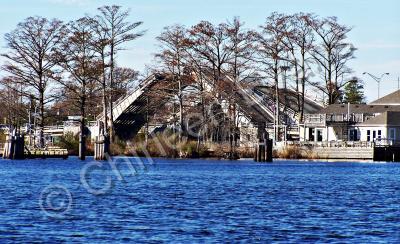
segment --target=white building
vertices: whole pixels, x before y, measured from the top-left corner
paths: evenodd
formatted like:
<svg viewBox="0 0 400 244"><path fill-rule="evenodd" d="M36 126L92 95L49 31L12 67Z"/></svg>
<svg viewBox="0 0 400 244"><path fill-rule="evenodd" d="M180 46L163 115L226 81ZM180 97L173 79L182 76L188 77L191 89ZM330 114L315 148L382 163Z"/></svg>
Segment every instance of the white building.
<svg viewBox="0 0 400 244"><path fill-rule="evenodd" d="M324 142L337 141L353 141L371 142L392 144L400 142L400 90L368 104L334 104L326 107L315 113L310 114L306 114L304 123L300 127L300 141Z"/></svg>

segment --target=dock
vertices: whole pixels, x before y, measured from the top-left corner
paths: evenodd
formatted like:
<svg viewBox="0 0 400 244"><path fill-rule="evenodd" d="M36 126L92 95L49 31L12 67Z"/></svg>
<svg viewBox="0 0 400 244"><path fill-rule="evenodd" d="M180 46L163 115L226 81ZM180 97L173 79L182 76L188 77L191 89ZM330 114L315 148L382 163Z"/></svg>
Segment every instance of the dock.
<svg viewBox="0 0 400 244"><path fill-rule="evenodd" d="M28 150L30 149L25 149L25 158L30 159L35 159L39 158L41 159L52 158L56 158L67 159L68 157L68 150L57 147L49 147L45 149L34 149Z"/></svg>
<svg viewBox="0 0 400 244"><path fill-rule="evenodd" d="M24 146L24 142L16 145L14 139L8 139L8 142L4 144L0 143L0 157L11 159L34 159L41 158L39 159L54 158L67 159L69 155L68 154L68 150L53 146L49 146L44 148L36 148Z"/></svg>

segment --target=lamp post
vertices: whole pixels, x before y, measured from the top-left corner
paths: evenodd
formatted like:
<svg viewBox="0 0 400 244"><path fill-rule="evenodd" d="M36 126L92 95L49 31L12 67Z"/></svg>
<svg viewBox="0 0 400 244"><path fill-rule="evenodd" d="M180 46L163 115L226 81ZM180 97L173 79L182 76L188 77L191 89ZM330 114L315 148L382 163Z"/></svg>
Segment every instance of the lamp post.
<svg viewBox="0 0 400 244"><path fill-rule="evenodd" d="M384 73L379 77L376 76L371 74L368 72L364 72L363 75L367 75L366 74L368 75L375 80L378 84L378 100L380 97L380 83L384 75L389 75L389 73Z"/></svg>

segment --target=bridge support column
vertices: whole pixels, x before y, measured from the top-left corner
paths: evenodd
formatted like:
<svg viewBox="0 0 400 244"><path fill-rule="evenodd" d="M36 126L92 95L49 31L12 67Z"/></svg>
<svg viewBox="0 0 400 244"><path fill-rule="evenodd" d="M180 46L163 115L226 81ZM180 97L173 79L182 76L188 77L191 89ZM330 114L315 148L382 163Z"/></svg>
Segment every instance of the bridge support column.
<svg viewBox="0 0 400 244"><path fill-rule="evenodd" d="M254 160L257 162L272 162L272 143L273 145L272 139L269 139L269 135L266 131L265 129L265 125L264 123L259 125L257 131L257 135L258 141L255 146Z"/></svg>
<svg viewBox="0 0 400 244"><path fill-rule="evenodd" d="M108 158L106 157L109 153L110 143L110 140L108 136L106 135L102 135L97 137L96 137L94 149L94 159L97 160L105 160Z"/></svg>

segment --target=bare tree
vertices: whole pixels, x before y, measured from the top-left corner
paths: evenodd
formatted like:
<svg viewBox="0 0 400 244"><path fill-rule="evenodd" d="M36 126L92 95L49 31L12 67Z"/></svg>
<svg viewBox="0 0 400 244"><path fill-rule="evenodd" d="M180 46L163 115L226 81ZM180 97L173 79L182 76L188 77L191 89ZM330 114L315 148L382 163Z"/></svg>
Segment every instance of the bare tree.
<svg viewBox="0 0 400 244"><path fill-rule="evenodd" d="M229 108L229 128L230 136L229 134L230 150L230 158L235 158L236 139L239 137L238 132L238 120L237 118L239 115L237 107L238 100L237 99L237 93L240 85L247 82L250 77L254 76L255 71L254 67L253 58L255 50L253 41L255 40L256 33L244 29L244 23L237 17L235 17L232 22L228 22L226 29L229 42L228 41L228 46L231 51L231 58L228 60L227 73L234 83L227 87L228 91L226 91Z"/></svg>
<svg viewBox="0 0 400 244"><path fill-rule="evenodd" d="M283 60L287 60L287 49L284 43L285 38L287 33L283 31L287 29L288 21L288 17L282 14L279 14L275 12L270 15L266 20L265 24L261 26L261 30L257 37L258 42L257 47L259 59L258 60L263 66L264 72L267 78L274 80L275 95L275 99L276 103L275 108L275 140L278 140L279 128L280 112L279 77L281 70L281 64Z"/></svg>
<svg viewBox="0 0 400 244"><path fill-rule="evenodd" d="M214 83L213 85L217 94L214 94L219 97L218 91L218 87L221 85L220 80L223 79L224 68L228 63L231 57L232 49L228 47L229 37L227 33L227 24L223 23L215 26L209 22L205 21L201 21L200 23L194 26L190 30L190 38L192 49L197 52L200 58L205 61L207 66L205 71L209 74L210 72Z"/></svg>
<svg viewBox="0 0 400 244"><path fill-rule="evenodd" d="M5 123L11 131L15 129L19 129L23 121L27 121L26 117L27 113L26 111L27 107L24 101L23 96L26 92L23 86L18 82L9 77L5 77L0 80L0 83L2 86L0 90L0 118L4 120L0 124Z"/></svg>
<svg viewBox="0 0 400 244"><path fill-rule="evenodd" d="M66 87L65 93L71 97L74 102L74 105L78 107L80 111L80 139L79 158L84 161L85 158L85 149L86 141L85 124L87 104L93 94L94 88L96 84L96 80L101 74L101 70L98 65L99 63L98 57L92 47L92 38L93 34L91 31L89 19L85 18L81 18L68 24L66 29L64 38L61 46L57 52L57 59L61 68L62 68L63 74L58 81L65 89Z"/></svg>
<svg viewBox="0 0 400 244"><path fill-rule="evenodd" d="M311 54L320 67L325 84L322 86L315 83L316 87L326 94L328 95L328 104L332 104L336 102L340 95L340 89L347 83L339 80L340 77L352 72L346 65L350 59L354 58L354 52L356 50L352 44L346 42L347 34L352 30L349 27L339 24L336 17L329 17L319 20L310 21L309 24L313 29L319 38L319 43L313 47Z"/></svg>
<svg viewBox="0 0 400 244"><path fill-rule="evenodd" d="M198 150L200 147L200 142L208 140L208 129L210 126L210 119L207 115L207 111L206 106L208 106L213 97L206 89L206 74L209 73L208 66L208 62L202 58L202 56L193 49L192 43L189 37L189 42L188 42L184 51L186 55L185 56L187 59L186 63L191 63L186 68L192 82L191 85L194 89L192 96L192 100L193 100L198 104L200 108L200 112L192 114L194 116L199 116L196 118L200 120L200 125L202 125L197 128L190 128L191 133L195 135L195 130L197 129L197 137L198 141L197 146ZM199 121L195 121L198 123Z"/></svg>
<svg viewBox="0 0 400 244"><path fill-rule="evenodd" d="M109 44L109 40L108 36L109 32L109 28L108 25L101 16L96 16L94 17L88 17L89 22L92 30L93 35L92 42L92 47L97 53L99 57L100 61L99 69L101 70L102 75L98 77L98 81L101 86L102 97L103 117L103 127L101 132L107 142L109 138L108 135L108 92L109 88L108 79L108 67L109 69L108 58L110 57L110 53L108 49ZM106 147L104 151L108 152L108 147Z"/></svg>
<svg viewBox="0 0 400 244"><path fill-rule="evenodd" d="M45 105L47 102L46 92L50 81L53 79L55 63L53 57L55 48L59 45L60 39L60 31L62 28L62 22L56 19L50 20L40 17L30 17L18 24L16 29L5 35L6 44L8 49L7 53L1 55L7 59L2 69L12 76L13 81L18 82L22 85L28 87L35 96L39 104L39 114L40 146L43 147L44 143L43 129L45 121Z"/></svg>
<svg viewBox="0 0 400 244"><path fill-rule="evenodd" d="M211 96L218 101L219 105L215 103L211 103L208 110L211 114L210 117L215 119L218 117L222 120L217 124L211 123L209 128L211 139L218 140L225 137L225 131L226 127L224 126L225 118L221 116L215 116L217 113L222 115L222 109L220 105L222 102L222 93L225 85L223 81L225 78L226 74L225 70L231 57L232 51L229 47L228 44L230 40L227 31L227 24L223 23L215 25L207 21L202 21L189 29L190 36L190 44L192 49L195 53L196 58L199 58L199 62L203 65L201 74L205 79L203 80L210 81L207 85L212 87Z"/></svg>
<svg viewBox="0 0 400 244"><path fill-rule="evenodd" d="M161 49L160 53L155 56L162 61L163 67L168 73L172 75L172 82L176 83L177 88L174 94L177 98L179 105L179 121L180 131L178 135L180 142L182 139L182 134L184 131L184 120L183 116L184 102L184 96L183 92L184 88L185 69L189 66L187 62L188 60L186 49L188 48L188 43L187 32L186 28L180 25L175 25L173 26L165 27L161 35L157 37L158 42L159 41Z"/></svg>
<svg viewBox="0 0 400 244"><path fill-rule="evenodd" d="M127 95L128 91L132 89L134 87L139 76L139 72L135 70L130 68L120 67L116 67L114 73L114 88L113 90L115 99L117 99L126 95Z"/></svg>
<svg viewBox="0 0 400 244"><path fill-rule="evenodd" d="M113 92L115 76L114 73L116 65L116 55L118 51L123 50L123 45L131 41L136 39L144 34L145 31L135 32L136 28L140 26L143 22L137 22L131 23L127 21L129 14L130 10L123 10L121 6L111 5L113 6L105 6L98 8L100 14L96 16L97 21L103 26L102 30L107 38L108 39L109 55L110 53L109 64L109 80L110 94L109 92L110 111L114 110L113 109L113 101L115 100ZM113 114L111 111L110 116L110 138L112 142L114 137L113 120Z"/></svg>
<svg viewBox="0 0 400 244"><path fill-rule="evenodd" d="M304 13L299 13L294 15L290 16L290 24L289 29L286 34L287 36L284 43L287 47L290 54L290 62L294 68L294 72L295 76L297 97L298 112L300 112L299 121L303 121L304 111L305 87L309 80L310 71L311 57L310 52L313 46L314 40L314 34L313 30L309 24L315 22L315 18L312 14Z"/></svg>

